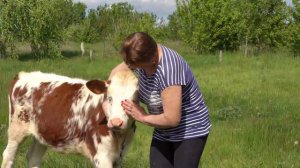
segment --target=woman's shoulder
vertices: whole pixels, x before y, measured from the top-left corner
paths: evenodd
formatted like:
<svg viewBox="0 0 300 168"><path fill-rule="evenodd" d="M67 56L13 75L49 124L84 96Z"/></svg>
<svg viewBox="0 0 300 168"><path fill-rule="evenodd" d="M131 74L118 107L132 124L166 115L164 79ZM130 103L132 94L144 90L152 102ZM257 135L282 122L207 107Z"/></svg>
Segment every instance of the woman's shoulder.
<svg viewBox="0 0 300 168"><path fill-rule="evenodd" d="M184 58L178 53L174 50L170 48L163 46L162 45L163 54L161 62L162 66L162 67L173 68L182 68L182 66L188 66Z"/></svg>
<svg viewBox="0 0 300 168"><path fill-rule="evenodd" d="M186 61L185 60L178 52L171 48L161 45L162 50L163 54L161 55L163 55L162 59L163 57L162 61L163 59L165 63L168 62L176 62L178 65L178 63L180 64L184 64Z"/></svg>
<svg viewBox="0 0 300 168"><path fill-rule="evenodd" d="M161 48L163 52L163 54L173 55L174 54L179 55L175 50L166 46L162 45L160 45Z"/></svg>

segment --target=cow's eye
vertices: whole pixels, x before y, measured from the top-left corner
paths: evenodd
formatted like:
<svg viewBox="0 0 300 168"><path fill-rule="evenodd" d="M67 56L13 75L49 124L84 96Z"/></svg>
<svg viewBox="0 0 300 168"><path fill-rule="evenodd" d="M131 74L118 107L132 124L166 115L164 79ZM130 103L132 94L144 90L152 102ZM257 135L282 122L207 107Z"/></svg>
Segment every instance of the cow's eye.
<svg viewBox="0 0 300 168"><path fill-rule="evenodd" d="M108 100L111 104L112 102L112 97L108 97Z"/></svg>

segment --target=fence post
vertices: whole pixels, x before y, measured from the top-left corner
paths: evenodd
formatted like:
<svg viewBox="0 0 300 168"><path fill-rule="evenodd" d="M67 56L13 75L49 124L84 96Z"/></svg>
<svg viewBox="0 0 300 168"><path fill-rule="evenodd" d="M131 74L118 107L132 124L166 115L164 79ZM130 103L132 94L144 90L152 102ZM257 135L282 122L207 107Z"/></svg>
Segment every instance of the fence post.
<svg viewBox="0 0 300 168"><path fill-rule="evenodd" d="M90 62L92 62L93 58L93 51L94 50L90 49Z"/></svg>
<svg viewBox="0 0 300 168"><path fill-rule="evenodd" d="M248 55L248 37L246 36L245 49L244 53L244 57L247 57Z"/></svg>
<svg viewBox="0 0 300 168"><path fill-rule="evenodd" d="M83 57L85 53L84 44L85 43L81 42L81 56Z"/></svg>
<svg viewBox="0 0 300 168"><path fill-rule="evenodd" d="M223 55L222 50L219 50L219 63L221 63L223 58L222 59Z"/></svg>

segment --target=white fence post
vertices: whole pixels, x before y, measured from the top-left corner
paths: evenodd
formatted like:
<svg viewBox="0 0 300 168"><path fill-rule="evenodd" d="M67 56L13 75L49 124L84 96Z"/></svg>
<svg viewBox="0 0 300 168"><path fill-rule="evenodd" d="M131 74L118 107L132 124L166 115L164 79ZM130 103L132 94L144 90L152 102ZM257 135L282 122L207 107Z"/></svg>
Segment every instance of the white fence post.
<svg viewBox="0 0 300 168"><path fill-rule="evenodd" d="M222 59L223 55L222 50L219 50L219 61L221 64L223 57Z"/></svg>
<svg viewBox="0 0 300 168"><path fill-rule="evenodd" d="M85 43L81 42L81 56L83 57L85 53L84 44Z"/></svg>
<svg viewBox="0 0 300 168"><path fill-rule="evenodd" d="M93 50L91 48L90 53L90 62L92 62L93 58Z"/></svg>

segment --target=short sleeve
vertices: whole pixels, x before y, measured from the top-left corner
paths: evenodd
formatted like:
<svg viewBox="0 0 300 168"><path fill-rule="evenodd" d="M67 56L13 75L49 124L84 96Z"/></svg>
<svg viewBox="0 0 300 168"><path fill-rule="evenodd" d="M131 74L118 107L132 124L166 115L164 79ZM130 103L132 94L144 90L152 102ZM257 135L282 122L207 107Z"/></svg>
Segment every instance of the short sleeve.
<svg viewBox="0 0 300 168"><path fill-rule="evenodd" d="M186 62L184 61L182 57L172 50L168 50L163 54L165 54L164 57L165 57L162 63L162 72L161 89L163 90L167 87L175 85L185 85L187 84L188 66Z"/></svg>

